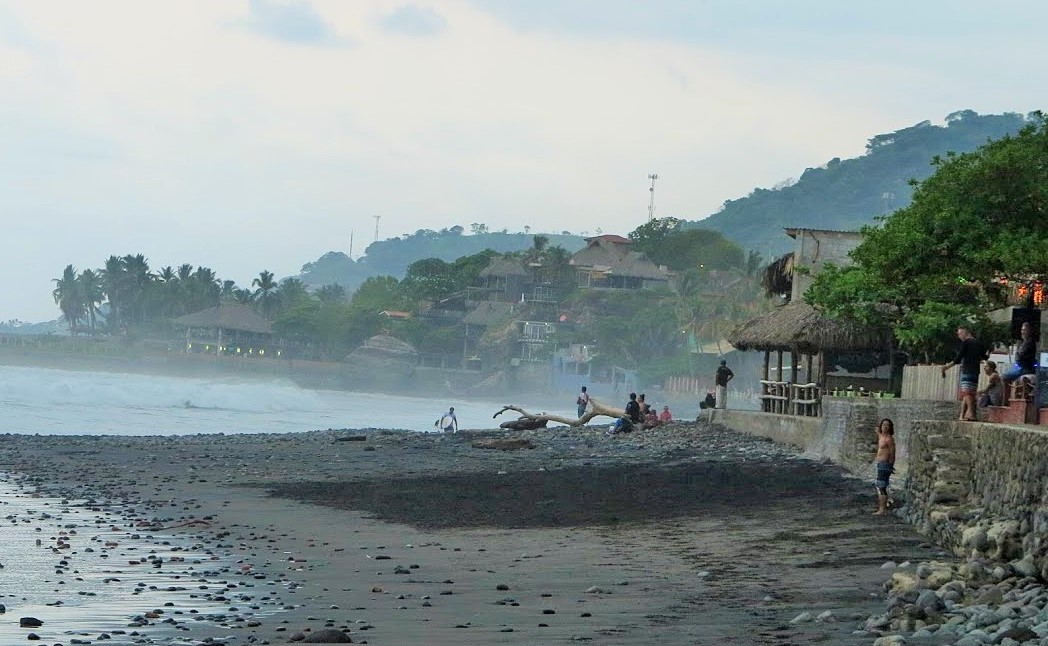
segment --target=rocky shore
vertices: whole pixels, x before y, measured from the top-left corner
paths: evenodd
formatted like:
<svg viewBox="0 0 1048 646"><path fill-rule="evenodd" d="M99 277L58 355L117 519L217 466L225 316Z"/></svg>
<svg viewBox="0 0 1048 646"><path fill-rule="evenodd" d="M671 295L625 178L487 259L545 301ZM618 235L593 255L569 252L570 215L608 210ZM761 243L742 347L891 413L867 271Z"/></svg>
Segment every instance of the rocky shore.
<svg viewBox="0 0 1048 646"><path fill-rule="evenodd" d="M603 427L432 435L371 429L330 430L288 435L155 437L0 435L0 468L27 492L66 500L82 509L122 509L120 521L77 531L87 539L135 532L208 550L227 568L203 596L173 599L170 606L121 608L128 627L104 640L86 624L79 643L275 644L344 638L356 643L513 644L582 641L615 644L735 643L742 644L869 644L892 624L867 625L866 618L883 612L885 563L948 558L897 518L871 518L873 500L869 484L828 463L813 461L770 441L698 423L675 423L656 430L609 437ZM0 592L9 617L19 617L18 596L0 571ZM72 643L68 635L48 633L49 617L39 616L44 626L32 630L48 643ZM29 630L4 626L2 643L21 643ZM200 609L220 596L221 614Z"/></svg>

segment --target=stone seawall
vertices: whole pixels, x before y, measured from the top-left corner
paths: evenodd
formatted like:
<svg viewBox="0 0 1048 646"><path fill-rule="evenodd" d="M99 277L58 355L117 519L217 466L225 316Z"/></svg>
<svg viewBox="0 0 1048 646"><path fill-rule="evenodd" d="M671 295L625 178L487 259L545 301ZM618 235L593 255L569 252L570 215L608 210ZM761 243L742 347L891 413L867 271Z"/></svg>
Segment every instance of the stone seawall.
<svg viewBox="0 0 1048 646"><path fill-rule="evenodd" d="M715 420L734 430L768 438L798 447L810 455L830 459L858 475L869 476L876 447L876 426L881 419L890 418L894 421L898 448L896 470L901 478L908 470L908 438L916 420L927 419L947 420L956 417L959 406L953 402L919 400L827 397L823 399L823 416L819 418L782 415L745 411L717 411Z"/></svg>
<svg viewBox="0 0 1048 646"><path fill-rule="evenodd" d="M1048 578L1048 431L1035 427L923 420L917 422L910 438L910 463L909 485L911 503L907 508L908 519L942 545L963 556L1012 562L1017 571Z"/></svg>

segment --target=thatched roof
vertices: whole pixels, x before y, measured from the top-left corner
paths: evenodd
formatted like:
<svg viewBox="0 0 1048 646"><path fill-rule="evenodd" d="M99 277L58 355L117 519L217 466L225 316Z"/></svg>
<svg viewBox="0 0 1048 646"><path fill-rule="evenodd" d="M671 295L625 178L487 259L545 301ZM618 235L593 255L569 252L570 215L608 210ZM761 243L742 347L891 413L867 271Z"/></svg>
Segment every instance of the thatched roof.
<svg viewBox="0 0 1048 646"><path fill-rule="evenodd" d="M792 291L794 262L794 253L790 252L778 258L765 268L761 278L762 286L767 297L782 296L789 296Z"/></svg>
<svg viewBox="0 0 1048 646"><path fill-rule="evenodd" d="M810 354L814 354L822 350L853 351L883 349L886 344L886 332L857 324L833 319L820 313L807 303L801 301L787 303L740 325L728 337L728 341L736 348L742 350L782 350Z"/></svg>
<svg viewBox="0 0 1048 646"><path fill-rule="evenodd" d="M587 246L572 255L569 264L580 270L598 274L634 277L649 280L669 280L670 272L654 263L644 253L631 250L632 241L620 236L605 235L597 237L587 238Z"/></svg>
<svg viewBox="0 0 1048 646"><path fill-rule="evenodd" d="M272 334L270 323L248 306L237 304L222 304L222 305L193 313L174 319L173 323L185 327L216 328L260 334Z"/></svg>
<svg viewBox="0 0 1048 646"><path fill-rule="evenodd" d="M496 257L492 259L488 266L481 270L480 277L497 276L501 277L506 276L529 276L530 273L519 258Z"/></svg>
<svg viewBox="0 0 1048 646"><path fill-rule="evenodd" d="M467 324L483 326L490 326L500 324L510 319L514 312L514 304L503 302L481 302L463 318L463 323Z"/></svg>

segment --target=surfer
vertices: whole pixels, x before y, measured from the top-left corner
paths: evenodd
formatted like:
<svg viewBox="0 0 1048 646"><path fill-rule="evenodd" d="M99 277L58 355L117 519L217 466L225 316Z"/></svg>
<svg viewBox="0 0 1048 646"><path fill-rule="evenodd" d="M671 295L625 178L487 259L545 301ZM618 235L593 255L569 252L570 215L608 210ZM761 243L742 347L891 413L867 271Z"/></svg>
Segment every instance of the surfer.
<svg viewBox="0 0 1048 646"><path fill-rule="evenodd" d="M454 407L450 407L448 412L443 415L440 419L436 421L434 425L439 427L445 432L457 433L458 429L458 425Z"/></svg>

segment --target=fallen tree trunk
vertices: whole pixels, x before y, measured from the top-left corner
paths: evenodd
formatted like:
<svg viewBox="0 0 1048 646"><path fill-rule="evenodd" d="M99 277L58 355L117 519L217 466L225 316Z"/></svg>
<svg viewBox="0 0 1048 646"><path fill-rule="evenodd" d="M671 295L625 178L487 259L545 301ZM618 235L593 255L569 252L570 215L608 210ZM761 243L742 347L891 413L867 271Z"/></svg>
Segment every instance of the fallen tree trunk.
<svg viewBox="0 0 1048 646"><path fill-rule="evenodd" d="M594 418L601 416L616 418L626 417L623 409L605 405L591 398L585 414L576 419L544 413L538 414L529 413L520 407L512 405L507 405L493 415L493 419L507 411L514 411L520 414L519 420L501 423L500 428L518 430L529 427L533 428L544 427L547 422L556 422L574 427L584 425Z"/></svg>

